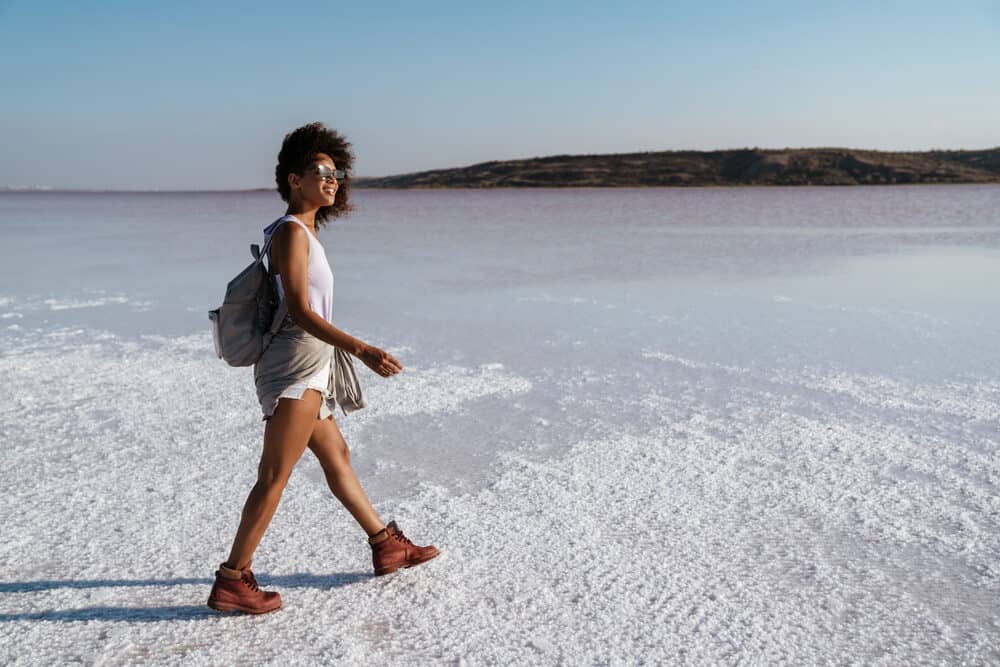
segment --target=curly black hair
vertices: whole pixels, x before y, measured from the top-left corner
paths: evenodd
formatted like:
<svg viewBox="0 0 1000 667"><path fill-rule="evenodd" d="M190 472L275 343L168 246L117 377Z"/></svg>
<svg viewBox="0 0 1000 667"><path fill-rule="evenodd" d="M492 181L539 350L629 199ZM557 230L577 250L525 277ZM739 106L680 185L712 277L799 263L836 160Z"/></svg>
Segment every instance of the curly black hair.
<svg viewBox="0 0 1000 667"><path fill-rule="evenodd" d="M350 211L352 207L349 201L349 176L354 158L350 143L341 134L319 122L314 122L296 129L285 136L278 157L278 161L275 171L278 192L283 200L289 202L290 193L288 175L292 173L301 174L312 164L316 155L322 153L333 159L337 169L343 170L348 176L339 182L333 205L319 208L314 221L318 229L330 219L338 217Z"/></svg>

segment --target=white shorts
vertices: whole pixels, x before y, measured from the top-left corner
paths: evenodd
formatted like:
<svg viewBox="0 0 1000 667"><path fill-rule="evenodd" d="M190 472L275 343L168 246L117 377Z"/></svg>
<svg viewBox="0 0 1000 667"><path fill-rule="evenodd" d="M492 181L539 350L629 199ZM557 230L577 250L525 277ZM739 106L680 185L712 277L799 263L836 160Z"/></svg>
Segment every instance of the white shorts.
<svg viewBox="0 0 1000 667"><path fill-rule="evenodd" d="M326 399L329 398L328 389L330 370L330 363L327 363L320 371L303 383L297 383L292 385L287 388L279 395L278 399L285 398L300 400L307 389L314 389L320 392L323 397L324 408Z"/></svg>

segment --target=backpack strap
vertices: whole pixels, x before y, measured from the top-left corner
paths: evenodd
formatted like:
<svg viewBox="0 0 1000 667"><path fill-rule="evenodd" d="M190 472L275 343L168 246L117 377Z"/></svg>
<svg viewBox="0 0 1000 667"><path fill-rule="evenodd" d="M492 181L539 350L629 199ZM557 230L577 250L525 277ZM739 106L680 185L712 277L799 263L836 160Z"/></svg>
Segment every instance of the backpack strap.
<svg viewBox="0 0 1000 667"><path fill-rule="evenodd" d="M263 349L266 349L269 345L271 341L281 327L288 313L287 302L286 300L282 299L277 309L269 331L265 332L263 336Z"/></svg>
<svg viewBox="0 0 1000 667"><path fill-rule="evenodd" d="M274 222L270 227L273 227L271 233L267 238L262 249L256 244L251 244L251 253L255 261L261 262L266 257L268 262L268 271L270 274L270 265L269 250L274 237L280 225L294 220L291 216L286 216Z"/></svg>
<svg viewBox="0 0 1000 667"><path fill-rule="evenodd" d="M288 313L287 299L281 299L272 321L271 328L263 335L263 348L266 349L275 335L280 329ZM270 265L270 259L268 253L275 234L280 224L275 226L271 233L267 238L262 249L256 244L251 244L251 253L255 261L260 263L267 257L267 269L269 280L274 280ZM285 220L282 222L287 222L290 220Z"/></svg>

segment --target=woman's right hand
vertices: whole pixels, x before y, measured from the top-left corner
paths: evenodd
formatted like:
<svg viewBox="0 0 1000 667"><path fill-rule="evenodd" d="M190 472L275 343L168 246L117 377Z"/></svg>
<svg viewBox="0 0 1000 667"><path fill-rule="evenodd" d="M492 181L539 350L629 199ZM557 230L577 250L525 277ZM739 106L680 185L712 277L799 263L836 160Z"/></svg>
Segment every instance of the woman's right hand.
<svg viewBox="0 0 1000 667"><path fill-rule="evenodd" d="M366 345L358 356L360 360L374 372L381 376L386 377L392 376L401 371L403 367L400 362L387 352L371 345Z"/></svg>

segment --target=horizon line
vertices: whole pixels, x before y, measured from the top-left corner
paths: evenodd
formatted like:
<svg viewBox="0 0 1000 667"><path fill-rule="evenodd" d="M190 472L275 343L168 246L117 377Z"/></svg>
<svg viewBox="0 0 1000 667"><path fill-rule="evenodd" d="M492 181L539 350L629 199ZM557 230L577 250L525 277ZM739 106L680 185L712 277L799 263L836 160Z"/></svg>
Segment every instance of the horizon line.
<svg viewBox="0 0 1000 667"><path fill-rule="evenodd" d="M494 163L515 162L566 157L604 157L638 155L654 153L711 153L743 150L772 151L844 150L883 153L907 153L974 152L1000 150L1000 144L982 148L932 148L920 150L909 149L897 150L891 149L857 148L842 146L818 146L773 148L758 146L749 146L709 149L672 149L601 153L562 153L503 159L486 160L458 166L442 167L376 176L351 176L352 179L361 181L393 178L430 172L456 170ZM167 189L141 189L106 187L77 188L36 184L26 185L8 185L0 186L1 193L22 192L84 193L215 193L250 192L277 192L276 186L260 187L195 189L189 188Z"/></svg>

